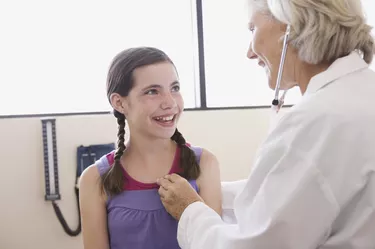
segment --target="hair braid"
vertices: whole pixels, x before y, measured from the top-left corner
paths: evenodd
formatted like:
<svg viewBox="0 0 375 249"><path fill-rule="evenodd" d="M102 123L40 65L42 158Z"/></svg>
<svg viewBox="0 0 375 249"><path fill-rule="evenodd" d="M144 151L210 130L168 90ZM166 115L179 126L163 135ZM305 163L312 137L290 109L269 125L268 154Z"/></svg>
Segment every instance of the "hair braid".
<svg viewBox="0 0 375 249"><path fill-rule="evenodd" d="M180 159L180 168L182 168L182 173L180 173L181 176L187 179L196 179L199 177L200 173L200 168L197 162L195 154L186 144L186 141L182 134L181 134L177 128L171 139L177 143L181 150Z"/></svg>
<svg viewBox="0 0 375 249"><path fill-rule="evenodd" d="M124 176L122 166L120 160L126 148L125 143L125 116L121 113L115 111L114 114L117 119L118 126L117 141L117 148L115 152L114 158L114 162L112 166L104 175L103 173L102 179L103 191L111 196L116 195L122 192L124 183Z"/></svg>

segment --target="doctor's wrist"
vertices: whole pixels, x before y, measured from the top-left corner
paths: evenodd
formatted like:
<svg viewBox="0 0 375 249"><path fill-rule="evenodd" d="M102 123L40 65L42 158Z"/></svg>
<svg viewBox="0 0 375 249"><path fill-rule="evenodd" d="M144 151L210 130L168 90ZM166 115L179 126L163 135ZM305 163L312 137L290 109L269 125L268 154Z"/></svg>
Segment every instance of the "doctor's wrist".
<svg viewBox="0 0 375 249"><path fill-rule="evenodd" d="M186 210L191 206L197 203L204 203L203 199L201 198L196 198L188 200L182 205L181 206L181 207L178 217L176 217L178 221L179 220L181 219L181 217Z"/></svg>

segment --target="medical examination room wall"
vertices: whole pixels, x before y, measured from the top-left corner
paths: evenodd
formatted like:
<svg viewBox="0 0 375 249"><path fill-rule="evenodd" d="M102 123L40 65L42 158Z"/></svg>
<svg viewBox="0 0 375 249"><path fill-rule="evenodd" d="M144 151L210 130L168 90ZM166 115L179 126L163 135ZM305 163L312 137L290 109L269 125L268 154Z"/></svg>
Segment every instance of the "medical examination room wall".
<svg viewBox="0 0 375 249"><path fill-rule="evenodd" d="M51 203L44 200L44 175L43 152L42 130L40 118L12 118L8 119L0 119L0 149L2 184L0 191L1 206L0 211L0 249L83 249L82 236L70 237L63 230L55 214ZM235 110L186 111L180 120L179 128L189 142L195 145L202 146L216 154L220 162L222 180L227 181L241 179L247 177L257 148L266 135L269 123L270 109L238 109ZM57 117L56 122L57 148L59 168L60 191L62 198L58 203L65 217L71 228L75 228L77 224L77 212L74 191L76 163L76 146L114 142L116 138L117 127L115 119L110 115L89 115L87 116L67 116Z"/></svg>

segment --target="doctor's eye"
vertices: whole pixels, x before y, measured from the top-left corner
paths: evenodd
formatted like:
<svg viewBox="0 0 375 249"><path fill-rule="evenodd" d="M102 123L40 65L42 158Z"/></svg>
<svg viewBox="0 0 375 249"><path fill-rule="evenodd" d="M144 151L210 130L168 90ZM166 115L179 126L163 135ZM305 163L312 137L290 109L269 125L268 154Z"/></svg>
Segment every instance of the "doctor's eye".
<svg viewBox="0 0 375 249"><path fill-rule="evenodd" d="M255 28L254 24L250 23L249 25L249 29L252 35L254 33L255 29Z"/></svg>
<svg viewBox="0 0 375 249"><path fill-rule="evenodd" d="M179 92L180 90L180 86L178 85L176 85L172 87L172 91L175 92Z"/></svg>

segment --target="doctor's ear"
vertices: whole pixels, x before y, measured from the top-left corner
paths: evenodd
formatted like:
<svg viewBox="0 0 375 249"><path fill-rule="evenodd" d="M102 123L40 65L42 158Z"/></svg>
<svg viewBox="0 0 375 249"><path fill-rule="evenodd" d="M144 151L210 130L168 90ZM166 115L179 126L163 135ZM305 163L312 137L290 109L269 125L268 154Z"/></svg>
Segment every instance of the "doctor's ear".
<svg viewBox="0 0 375 249"><path fill-rule="evenodd" d="M127 116L128 110L128 105L126 97L123 97L117 93L112 93L110 96L110 102L114 110L115 110Z"/></svg>

